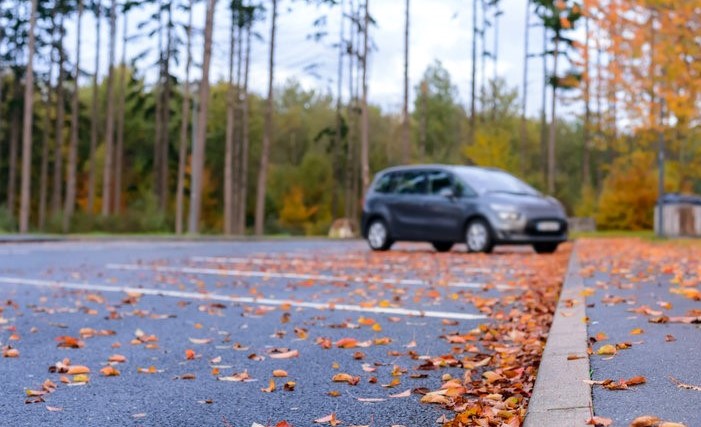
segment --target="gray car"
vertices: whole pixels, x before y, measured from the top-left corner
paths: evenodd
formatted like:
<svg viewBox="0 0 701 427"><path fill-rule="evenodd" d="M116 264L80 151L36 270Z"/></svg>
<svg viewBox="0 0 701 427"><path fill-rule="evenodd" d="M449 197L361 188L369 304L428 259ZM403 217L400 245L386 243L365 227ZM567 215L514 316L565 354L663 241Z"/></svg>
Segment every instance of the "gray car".
<svg viewBox="0 0 701 427"><path fill-rule="evenodd" d="M422 241L431 243L438 252L449 251L455 243L465 243L469 252L491 252L496 244L531 244L537 253L551 253L557 250L558 245L567 240L567 217L562 204L552 197L546 196L517 178L499 169L476 167L440 165L397 166L383 170L376 175L365 197L362 216L362 233L373 250L388 250L395 241Z"/></svg>

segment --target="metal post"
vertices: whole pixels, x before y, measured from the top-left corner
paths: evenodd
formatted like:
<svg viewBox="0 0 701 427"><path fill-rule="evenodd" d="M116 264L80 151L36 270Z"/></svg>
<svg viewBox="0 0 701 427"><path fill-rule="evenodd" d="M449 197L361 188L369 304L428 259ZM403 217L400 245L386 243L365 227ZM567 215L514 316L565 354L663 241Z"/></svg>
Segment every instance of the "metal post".
<svg viewBox="0 0 701 427"><path fill-rule="evenodd" d="M665 237L664 222L664 207L663 200L665 192L664 180L665 176L665 151L664 128L664 110L665 106L664 102L664 98L660 97L660 118L658 156L658 169L659 173L658 184L658 236Z"/></svg>

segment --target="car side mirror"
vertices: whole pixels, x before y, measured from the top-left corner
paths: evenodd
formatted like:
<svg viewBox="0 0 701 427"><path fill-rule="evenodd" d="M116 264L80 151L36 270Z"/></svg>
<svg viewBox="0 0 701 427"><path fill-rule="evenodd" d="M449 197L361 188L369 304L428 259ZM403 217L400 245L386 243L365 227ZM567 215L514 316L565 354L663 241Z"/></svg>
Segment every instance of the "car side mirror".
<svg viewBox="0 0 701 427"><path fill-rule="evenodd" d="M449 198L451 199L455 197L455 193L453 189L449 187L445 187L447 188L444 188L439 191L439 195L443 196L444 197Z"/></svg>

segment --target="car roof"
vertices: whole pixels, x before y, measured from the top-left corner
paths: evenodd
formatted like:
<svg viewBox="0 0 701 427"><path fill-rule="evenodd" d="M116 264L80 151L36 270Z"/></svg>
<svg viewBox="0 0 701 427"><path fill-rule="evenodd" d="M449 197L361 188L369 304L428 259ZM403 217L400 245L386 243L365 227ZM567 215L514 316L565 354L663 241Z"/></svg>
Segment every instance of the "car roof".
<svg viewBox="0 0 701 427"><path fill-rule="evenodd" d="M384 169L378 172L378 175L394 172L399 172L413 170L433 170L438 169L456 172L460 170L479 172L482 171L493 171L504 172L501 169L492 167L469 166L463 165L432 164L431 164L417 164L413 165L404 165L396 166Z"/></svg>

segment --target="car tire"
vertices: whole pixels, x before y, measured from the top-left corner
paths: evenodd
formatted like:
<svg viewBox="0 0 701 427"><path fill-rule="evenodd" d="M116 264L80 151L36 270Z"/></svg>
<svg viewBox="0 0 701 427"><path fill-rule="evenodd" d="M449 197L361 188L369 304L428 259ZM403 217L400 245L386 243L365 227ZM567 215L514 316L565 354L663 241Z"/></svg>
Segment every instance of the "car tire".
<svg viewBox="0 0 701 427"><path fill-rule="evenodd" d="M494 240L492 231L490 226L483 218L476 218L469 222L465 229L465 244L466 242L468 252L475 252L491 253L494 246Z"/></svg>
<svg viewBox="0 0 701 427"><path fill-rule="evenodd" d="M434 248L437 252L447 252L451 250L454 244L453 242L445 241L439 241L435 242L431 242Z"/></svg>
<svg viewBox="0 0 701 427"><path fill-rule="evenodd" d="M394 242L391 240L389 230L384 220L378 218L370 221L367 231L367 240L371 249L375 251L385 251L389 249Z"/></svg>
<svg viewBox="0 0 701 427"><path fill-rule="evenodd" d="M551 254L555 252L557 250L559 243L548 242L544 242L542 243L537 243L533 244L533 247L536 253L541 254Z"/></svg>

